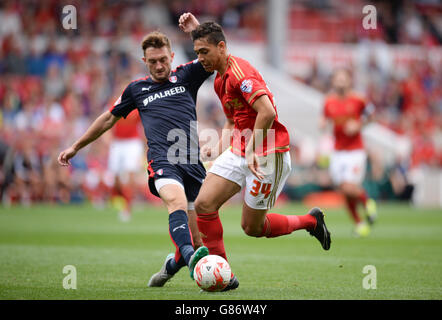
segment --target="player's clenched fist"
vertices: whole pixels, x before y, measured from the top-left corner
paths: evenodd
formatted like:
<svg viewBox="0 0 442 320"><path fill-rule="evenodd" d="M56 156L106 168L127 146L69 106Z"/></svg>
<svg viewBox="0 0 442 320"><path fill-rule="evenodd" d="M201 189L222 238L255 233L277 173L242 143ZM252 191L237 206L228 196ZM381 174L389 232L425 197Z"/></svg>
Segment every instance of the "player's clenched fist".
<svg viewBox="0 0 442 320"><path fill-rule="evenodd" d="M58 157L58 163L63 166L67 166L70 165L70 161L69 160L75 156L77 152L73 147L71 147L61 152Z"/></svg>
<svg viewBox="0 0 442 320"><path fill-rule="evenodd" d="M182 14L179 19L179 26L184 32L188 33L195 29L199 24L199 23L195 16L191 13L187 13L189 12Z"/></svg>

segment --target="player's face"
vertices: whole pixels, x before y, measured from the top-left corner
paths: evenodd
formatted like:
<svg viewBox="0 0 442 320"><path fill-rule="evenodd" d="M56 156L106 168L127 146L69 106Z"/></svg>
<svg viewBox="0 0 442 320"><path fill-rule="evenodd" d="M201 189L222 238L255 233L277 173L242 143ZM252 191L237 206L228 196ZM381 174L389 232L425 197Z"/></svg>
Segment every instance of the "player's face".
<svg viewBox="0 0 442 320"><path fill-rule="evenodd" d="M194 41L194 50L198 57L198 60L202 65L206 71L211 72L219 69L220 63L225 52L225 43L222 41L216 45L208 42L206 38L199 38Z"/></svg>
<svg viewBox="0 0 442 320"><path fill-rule="evenodd" d="M167 47L157 48L150 47L145 50L145 57L143 57L143 61L144 61L154 81L161 82L168 80L171 70L171 65L174 57L174 53L170 51Z"/></svg>
<svg viewBox="0 0 442 320"><path fill-rule="evenodd" d="M334 75L332 81L333 88L338 91L345 91L351 88L351 80L350 76L347 72L343 70L338 70Z"/></svg>

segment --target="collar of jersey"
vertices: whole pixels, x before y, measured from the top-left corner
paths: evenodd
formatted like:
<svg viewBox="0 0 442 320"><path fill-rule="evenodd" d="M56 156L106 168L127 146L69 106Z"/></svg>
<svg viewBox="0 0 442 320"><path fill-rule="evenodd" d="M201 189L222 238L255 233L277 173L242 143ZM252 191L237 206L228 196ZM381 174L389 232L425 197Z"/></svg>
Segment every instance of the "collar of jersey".
<svg viewBox="0 0 442 320"><path fill-rule="evenodd" d="M232 54L229 54L228 56L227 63L227 67L224 73L221 77L222 81L223 80L225 79L225 75L226 75L229 68L231 67L229 63L231 58Z"/></svg>

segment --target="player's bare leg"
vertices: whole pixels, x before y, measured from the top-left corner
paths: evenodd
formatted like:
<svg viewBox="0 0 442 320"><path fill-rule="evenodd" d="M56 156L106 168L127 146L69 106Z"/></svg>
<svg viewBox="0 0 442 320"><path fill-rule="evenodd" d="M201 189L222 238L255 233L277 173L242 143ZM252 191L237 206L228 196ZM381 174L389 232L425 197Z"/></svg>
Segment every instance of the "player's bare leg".
<svg viewBox="0 0 442 320"><path fill-rule="evenodd" d="M241 190L241 186L231 181L213 173L209 172L206 177L202 185L199 193L197 198L195 202L195 207L198 214L202 211L216 211L228 200Z"/></svg>
<svg viewBox="0 0 442 320"><path fill-rule="evenodd" d="M174 184L167 184L161 188L158 192L169 213L170 214L178 210L187 211L187 199L184 190L181 186Z"/></svg>
<svg viewBox="0 0 442 320"><path fill-rule="evenodd" d="M244 202L243 207L241 221L241 226L243 230L247 235L255 237L261 237L265 235L264 228L266 219L267 211L269 210L260 210L251 208L246 204Z"/></svg>

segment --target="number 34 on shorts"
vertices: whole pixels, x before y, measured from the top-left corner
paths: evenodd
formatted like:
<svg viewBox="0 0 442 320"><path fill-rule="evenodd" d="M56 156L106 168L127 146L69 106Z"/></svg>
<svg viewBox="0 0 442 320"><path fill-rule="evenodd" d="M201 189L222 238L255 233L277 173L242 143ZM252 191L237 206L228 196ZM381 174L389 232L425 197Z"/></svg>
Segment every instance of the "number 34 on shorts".
<svg viewBox="0 0 442 320"><path fill-rule="evenodd" d="M267 179L267 181L261 181L255 178L253 180L251 179L246 182L246 188L244 196L244 200L249 207L254 209L261 210L270 209L273 205L280 192L279 188L275 187L273 180Z"/></svg>
<svg viewBox="0 0 442 320"><path fill-rule="evenodd" d="M277 154L273 157L274 161L268 161L269 167L274 169L265 175L263 180L259 180L250 172L246 178L246 189L244 199L247 205L251 208L261 210L270 209L275 203L284 186L285 182L289 175L291 170L291 163L290 156L288 152Z"/></svg>
<svg viewBox="0 0 442 320"><path fill-rule="evenodd" d="M255 179L253 182L254 186L251 188L250 193L252 196L257 197L259 193L263 194L265 199L267 199L269 196L271 192L272 183L262 183L259 181Z"/></svg>

